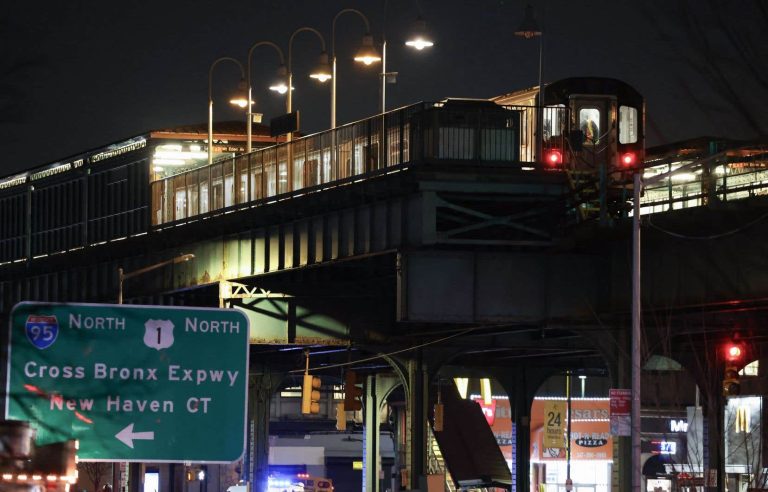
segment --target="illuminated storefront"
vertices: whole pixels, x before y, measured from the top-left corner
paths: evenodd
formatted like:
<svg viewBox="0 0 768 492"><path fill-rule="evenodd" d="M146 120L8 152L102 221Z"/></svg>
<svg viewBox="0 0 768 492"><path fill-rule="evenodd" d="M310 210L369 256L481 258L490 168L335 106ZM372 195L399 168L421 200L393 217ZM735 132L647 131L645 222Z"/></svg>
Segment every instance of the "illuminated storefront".
<svg viewBox="0 0 768 492"><path fill-rule="evenodd" d="M610 434L609 398L572 398L571 435L571 476L574 492L610 492L611 468L613 460L613 440ZM530 424L531 436L530 456L532 472L531 492L565 492L567 473L566 449L544 447L545 405L547 401L557 401L566 402L565 398L537 398L532 403Z"/></svg>

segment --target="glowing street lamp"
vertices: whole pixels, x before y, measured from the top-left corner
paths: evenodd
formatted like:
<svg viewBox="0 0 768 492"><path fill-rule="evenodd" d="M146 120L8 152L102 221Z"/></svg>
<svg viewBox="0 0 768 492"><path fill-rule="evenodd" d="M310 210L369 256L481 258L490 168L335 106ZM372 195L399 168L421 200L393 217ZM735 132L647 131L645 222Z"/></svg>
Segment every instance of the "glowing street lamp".
<svg viewBox="0 0 768 492"><path fill-rule="evenodd" d="M313 69L310 73L310 78L317 80L322 83L332 78L332 72L329 65L325 39L319 31L310 27L302 27L295 30L290 37L288 45L287 72L287 83L285 89L287 93L286 106L287 113L292 113L292 90L287 89L293 87L292 82L293 77L292 66L293 41L298 34L302 32L311 32L321 41L321 52L319 56L318 61ZM291 140L292 135L290 132L286 139Z"/></svg>
<svg viewBox="0 0 768 492"><path fill-rule="evenodd" d="M253 103L252 96L252 59L254 50L261 46L267 46L273 48L278 54L280 61L279 73L281 77L280 83L285 87L285 77L287 72L285 68L285 58L282 49L274 43L269 41L260 41L253 44L249 49L246 62L247 82L247 91L248 95L247 100L242 101L242 106L240 102L234 100L229 102L243 107L248 106L246 127L247 133L247 143L246 152L250 153L252 149L252 126L253 118L252 107ZM284 94L284 92L279 93Z"/></svg>
<svg viewBox="0 0 768 492"><path fill-rule="evenodd" d="M414 31L410 39L405 42L406 46L412 47L419 51L434 45L433 41L430 40L426 30L426 22L420 15L414 23Z"/></svg>
<svg viewBox="0 0 768 492"><path fill-rule="evenodd" d="M332 22L331 39L332 72L333 76L331 92L331 129L336 128L336 101L337 59L335 49L335 45L336 23L341 16L346 13L354 13L365 23L365 34L363 37L361 46L355 56L354 61L362 63L368 66L373 63L381 61L381 57L378 52L374 47L373 38L370 33L370 23L367 17L357 9L348 8L340 11L336 14Z"/></svg>
<svg viewBox="0 0 768 492"><path fill-rule="evenodd" d="M434 46L434 43L427 32L426 22L420 14L414 22L411 34L404 44L419 51ZM382 44L382 58L381 85L381 113L386 112L386 86L388 78L396 76L398 72L387 72L386 66L387 52L387 44L386 33L384 29ZM385 1L385 20L386 18L386 7L387 3Z"/></svg>

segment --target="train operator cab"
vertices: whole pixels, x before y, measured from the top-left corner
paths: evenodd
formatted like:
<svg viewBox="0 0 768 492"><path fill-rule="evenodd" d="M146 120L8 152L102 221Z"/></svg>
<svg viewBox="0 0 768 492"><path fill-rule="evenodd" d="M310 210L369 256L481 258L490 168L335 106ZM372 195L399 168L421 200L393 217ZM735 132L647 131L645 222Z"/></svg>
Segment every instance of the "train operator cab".
<svg viewBox="0 0 768 492"><path fill-rule="evenodd" d="M531 162L543 163L552 167L563 167L573 170L597 170L605 164L608 173L633 167L643 161L644 137L644 100L638 92L626 83L613 79L586 77L565 79L543 86L544 107L540 110L532 112L523 125L522 144L530 149L529 155ZM538 86L496 97L492 101L504 106L539 106L539 95Z"/></svg>
<svg viewBox="0 0 768 492"><path fill-rule="evenodd" d="M492 99L495 103L505 106L534 106L534 111L529 111L521 125L521 160L537 164L545 169L561 170L567 173L572 190L574 204L583 219L599 215L602 223L608 222L609 216L626 215L630 173L644 160L644 98L633 88L620 80L591 77L562 79L543 87L543 106L539 105L540 90L536 87L507 94Z"/></svg>

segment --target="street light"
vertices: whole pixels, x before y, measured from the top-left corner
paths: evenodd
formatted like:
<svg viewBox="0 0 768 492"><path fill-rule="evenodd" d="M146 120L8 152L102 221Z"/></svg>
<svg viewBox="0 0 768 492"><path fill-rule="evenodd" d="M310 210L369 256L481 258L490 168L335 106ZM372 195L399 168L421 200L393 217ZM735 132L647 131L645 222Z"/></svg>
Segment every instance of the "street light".
<svg viewBox="0 0 768 492"><path fill-rule="evenodd" d="M245 95L245 71L242 64L237 60L231 57L220 57L212 63L209 70L208 89L208 104L209 108L208 115L208 164L211 164L213 160L213 110L212 87L212 80L214 68L221 62L228 61L235 63L239 67L241 74L241 79L238 90L241 93L233 97L230 102L244 108L250 108L250 94ZM250 115L250 109L246 111Z"/></svg>
<svg viewBox="0 0 768 492"><path fill-rule="evenodd" d="M279 74L282 79L272 86L275 87L285 87L285 76L288 74L285 66L285 57L282 49L274 43L269 41L260 41L253 44L249 49L246 62L247 72L246 78L248 95L247 99L251 104L248 104L246 130L247 128L247 143L246 152L249 153L252 151L252 123L253 115L252 110L252 56L255 49L261 46L268 46L274 49L278 54L280 61ZM281 91L277 89L282 95L285 91Z"/></svg>
<svg viewBox="0 0 768 492"><path fill-rule="evenodd" d="M118 284L119 288L118 293L118 304L123 304L123 283L124 281L141 275L159 268L172 264L183 263L195 258L195 254L183 254L174 258L155 264L131 272L125 273L122 267L118 267Z"/></svg>
<svg viewBox="0 0 768 492"><path fill-rule="evenodd" d="M370 32L370 23L367 17L357 9L348 8L340 11L336 14L332 22L331 39L332 74L331 101L331 128L336 129L336 101L337 61L335 49L335 42L336 24L341 15L348 13L353 13L363 20L366 29L363 37L361 46L353 60L368 65L381 61L381 57L378 53L373 44L373 38Z"/></svg>
<svg viewBox="0 0 768 492"><path fill-rule="evenodd" d="M543 125L542 118L544 102L543 98L542 83L543 59L543 32L535 18L532 6L529 4L526 6L524 19L514 34L529 40L534 37L539 37L539 59L538 82L538 94L537 125ZM541 156L539 144L537 144L537 157Z"/></svg>
<svg viewBox="0 0 768 492"><path fill-rule="evenodd" d="M293 75L292 70L292 60L293 42L296 36L300 33L306 31L314 33L320 40L322 50L315 68L310 73L310 77L323 83L332 78L332 72L329 65L325 39L319 31L310 27L302 27L295 30L289 38L288 49L287 72L287 86L286 111L289 115L292 111L292 95L293 91L288 89L293 87L292 82ZM287 141L292 141L292 132L287 133Z"/></svg>
<svg viewBox="0 0 768 492"><path fill-rule="evenodd" d="M419 14L414 22L411 35L407 39L404 44L419 51L434 45L427 32L426 25L426 21ZM386 69L387 45L386 32L384 28L382 31L382 60L381 85L381 113L386 112L386 85L388 76L395 76L397 72L388 73ZM386 9L387 3L385 0L384 7L384 25L386 25Z"/></svg>

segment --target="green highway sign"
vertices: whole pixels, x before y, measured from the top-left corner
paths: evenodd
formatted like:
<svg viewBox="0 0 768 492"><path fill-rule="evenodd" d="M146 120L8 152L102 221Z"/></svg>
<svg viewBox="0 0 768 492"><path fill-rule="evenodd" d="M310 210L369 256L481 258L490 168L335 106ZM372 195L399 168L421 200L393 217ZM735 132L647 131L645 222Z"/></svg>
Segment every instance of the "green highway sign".
<svg viewBox="0 0 768 492"><path fill-rule="evenodd" d="M37 443L44 444L71 439L79 440L78 458L88 461L193 462L223 463L238 460L244 452L248 370L248 320L240 311L229 309L121 305L24 303L14 306L11 319L5 418L32 422L37 431Z"/></svg>

